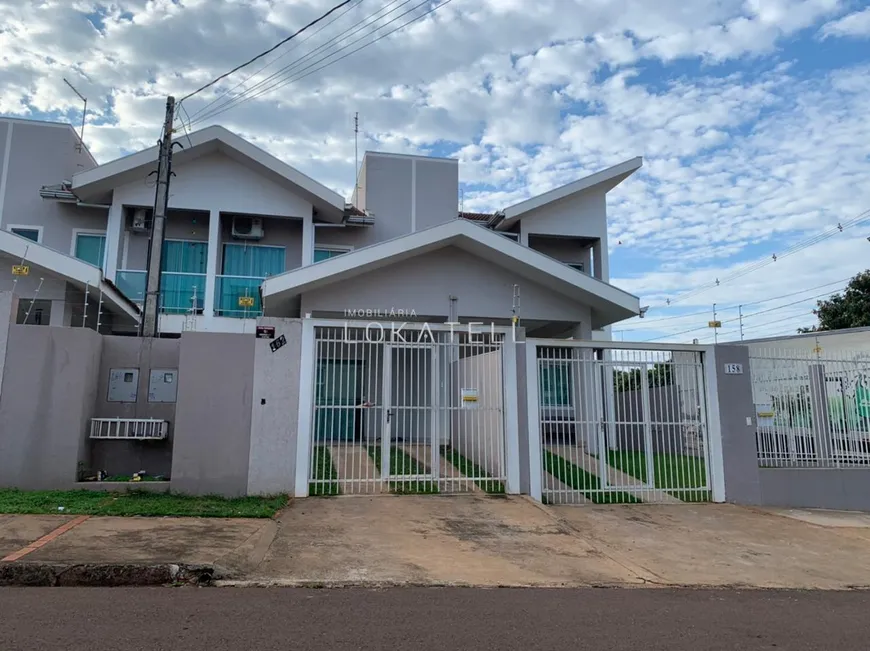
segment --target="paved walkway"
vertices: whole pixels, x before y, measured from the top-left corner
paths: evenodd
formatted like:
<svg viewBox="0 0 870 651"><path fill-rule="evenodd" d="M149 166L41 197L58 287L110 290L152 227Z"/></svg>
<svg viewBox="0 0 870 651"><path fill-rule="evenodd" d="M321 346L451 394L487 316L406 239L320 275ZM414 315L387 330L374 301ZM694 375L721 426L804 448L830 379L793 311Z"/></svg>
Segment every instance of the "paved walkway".
<svg viewBox="0 0 870 651"><path fill-rule="evenodd" d="M330 447L330 452L338 477L343 482L340 486L343 493L348 494L366 493L373 494L389 491L389 487L381 481L381 476L373 460L364 446L358 445L343 445Z"/></svg>
<svg viewBox="0 0 870 651"><path fill-rule="evenodd" d="M659 504L681 504L682 502L665 491L647 486L640 479L607 465L607 484L615 489L628 494L644 502L653 502ZM585 448L580 446L558 445L547 445L546 448L552 453L561 457L601 479L600 460L585 452ZM546 478L547 485L550 486L553 482ZM554 479L556 483L561 483ZM554 487L558 490L562 488Z"/></svg>

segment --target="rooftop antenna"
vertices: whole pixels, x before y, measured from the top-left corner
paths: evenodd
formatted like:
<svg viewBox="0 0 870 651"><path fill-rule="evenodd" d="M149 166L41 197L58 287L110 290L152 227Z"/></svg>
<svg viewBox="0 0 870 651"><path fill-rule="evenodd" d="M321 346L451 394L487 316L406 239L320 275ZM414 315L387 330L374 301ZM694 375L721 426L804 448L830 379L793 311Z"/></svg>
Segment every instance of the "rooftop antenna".
<svg viewBox="0 0 870 651"><path fill-rule="evenodd" d="M358 149L359 119L359 112L355 112L354 121L355 154L355 168L354 175L355 173L354 184L354 202L357 202L358 188L359 190L358 181L359 172Z"/></svg>
<svg viewBox="0 0 870 651"><path fill-rule="evenodd" d="M65 77L63 80L84 103L82 114L82 123L80 133L80 139L76 149L80 154L83 146L83 135L85 124L87 108L87 100Z"/></svg>

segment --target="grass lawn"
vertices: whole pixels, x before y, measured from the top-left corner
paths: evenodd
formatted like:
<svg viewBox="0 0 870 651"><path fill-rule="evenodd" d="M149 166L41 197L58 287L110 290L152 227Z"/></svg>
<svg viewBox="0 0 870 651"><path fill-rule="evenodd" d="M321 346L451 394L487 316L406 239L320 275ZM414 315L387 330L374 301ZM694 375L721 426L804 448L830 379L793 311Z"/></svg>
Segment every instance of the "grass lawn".
<svg viewBox="0 0 870 651"><path fill-rule="evenodd" d="M396 479L397 476L407 475L411 476L429 474L426 466L397 446L393 445L390 448L390 468L389 473L392 478L389 483L391 492L398 494L432 494L439 493L437 483L432 481L410 478L406 480ZM379 471L383 474L381 446L369 446L367 449L369 454L374 461Z"/></svg>
<svg viewBox="0 0 870 651"><path fill-rule="evenodd" d="M639 503L642 501L627 493L618 491L600 491L601 486L599 477L583 469L560 456L553 453L546 449L542 449L544 470L560 481L573 489L581 492L594 503L599 504L632 503Z"/></svg>
<svg viewBox="0 0 870 651"><path fill-rule="evenodd" d="M692 502L711 501L710 491L703 488L706 483L706 466L703 458L683 455L655 454L653 458L655 481L655 488L666 489L668 493L683 501ZM647 482L646 454L642 452L611 450L608 453L608 464L613 467L642 481Z"/></svg>
<svg viewBox="0 0 870 651"><path fill-rule="evenodd" d="M288 496L225 498L214 496L192 496L136 491L113 493L85 490L61 491L23 491L15 489L0 489L0 514L60 514L111 516L166 516L271 518L281 508L287 504Z"/></svg>
<svg viewBox="0 0 870 651"><path fill-rule="evenodd" d="M461 473L467 477L472 477L475 484L484 491L491 494L505 494L505 488L503 482L492 479L490 475L482 468L478 466L450 446L441 446L441 453L443 457Z"/></svg>
<svg viewBox="0 0 870 651"><path fill-rule="evenodd" d="M319 496L336 495L340 494L340 490L337 472L334 467L329 449L325 446L317 446L314 448L313 463L313 475L316 480L323 480L309 483L309 496Z"/></svg>

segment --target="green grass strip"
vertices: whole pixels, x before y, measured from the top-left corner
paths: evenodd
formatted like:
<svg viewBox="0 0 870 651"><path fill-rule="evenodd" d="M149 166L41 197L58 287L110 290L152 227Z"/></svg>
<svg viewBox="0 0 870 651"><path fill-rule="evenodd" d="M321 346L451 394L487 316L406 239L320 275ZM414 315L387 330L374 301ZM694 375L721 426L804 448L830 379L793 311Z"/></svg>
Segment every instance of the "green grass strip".
<svg viewBox="0 0 870 651"><path fill-rule="evenodd" d="M594 503L599 504L634 503L640 503L641 500L625 492L608 490L602 491L599 477L583 469L560 456L553 453L543 448L543 462L546 472L573 489L581 492Z"/></svg>
<svg viewBox="0 0 870 651"><path fill-rule="evenodd" d="M653 456L655 483L656 489L666 489L669 494L683 501L692 502L711 501L711 491L704 488L706 481L706 466L703 458L691 456L659 453ZM608 455L609 465L644 482L647 482L647 460L646 453L639 451L629 451L609 450Z"/></svg>
<svg viewBox="0 0 870 651"><path fill-rule="evenodd" d="M288 503L288 496L226 498L218 496L194 496L143 491L111 492L84 490L60 491L23 491L15 489L0 489L0 513L13 514L58 514L108 516L195 517L228 518L271 518Z"/></svg>
<svg viewBox="0 0 870 651"><path fill-rule="evenodd" d="M309 483L309 496L323 496L336 495L340 494L340 487L338 481L338 475L333 464L331 454L327 446L317 446L314 448L313 461L313 479L316 480Z"/></svg>
<svg viewBox="0 0 870 651"><path fill-rule="evenodd" d="M426 466L397 446L393 445L390 448L390 475L391 479L389 483L391 492L398 494L436 494L440 492L436 482L414 478L410 478L406 480L394 479L403 475L413 476L430 474ZM379 472L383 474L382 465L382 451L380 446L368 446L368 453L375 463Z"/></svg>
<svg viewBox="0 0 870 651"><path fill-rule="evenodd" d="M505 494L505 487L503 482L491 478L491 475L453 448L449 446L441 446L441 453L449 463L455 467L458 471L467 477L473 478L474 483L485 492L491 494Z"/></svg>

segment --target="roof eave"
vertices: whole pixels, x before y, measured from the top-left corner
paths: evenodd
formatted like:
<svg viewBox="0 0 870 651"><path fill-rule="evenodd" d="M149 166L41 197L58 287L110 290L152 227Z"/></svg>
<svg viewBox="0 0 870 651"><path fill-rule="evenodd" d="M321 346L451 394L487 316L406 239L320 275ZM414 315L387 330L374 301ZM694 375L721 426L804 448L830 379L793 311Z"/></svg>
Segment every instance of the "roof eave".
<svg viewBox="0 0 870 651"><path fill-rule="evenodd" d="M594 189L602 189L606 192L614 188L643 166L643 157L635 157L611 167L524 201L507 208L503 212L505 219L497 226L501 229L509 227L521 217L527 213L547 205L574 195Z"/></svg>

